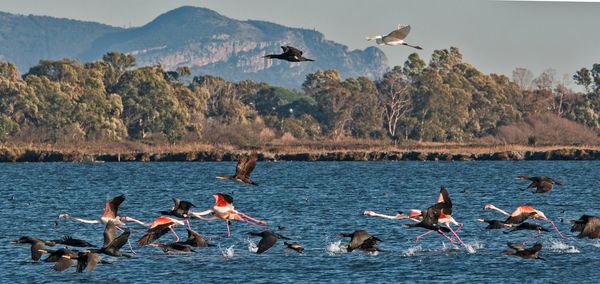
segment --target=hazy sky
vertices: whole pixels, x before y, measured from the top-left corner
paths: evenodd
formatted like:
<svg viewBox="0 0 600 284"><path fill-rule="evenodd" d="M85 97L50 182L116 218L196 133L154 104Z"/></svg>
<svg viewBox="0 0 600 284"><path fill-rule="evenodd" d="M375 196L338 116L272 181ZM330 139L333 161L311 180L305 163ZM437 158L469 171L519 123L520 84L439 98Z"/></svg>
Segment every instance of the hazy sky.
<svg viewBox="0 0 600 284"><path fill-rule="evenodd" d="M46 15L73 19L94 21L122 27L143 25L165 12L184 5L207 7L229 17L242 20L249 19L265 20L293 27L313 28L324 33L327 38L355 48L363 49L373 43L365 41L365 36L388 33L399 24L411 24L412 30L407 42L425 47L419 53L428 60L432 50L457 46L463 54L465 60L486 73L498 73L510 75L515 67L527 67L537 74L547 68L555 68L559 75L573 72L582 67L590 67L594 63L600 63L600 37L597 32L600 27L600 3L496 1L478 0L263 0L41 0L0 0L0 11L22 14ZM387 54L391 65L401 65L406 59L407 55L415 50L404 47L391 47L385 46L381 49Z"/></svg>

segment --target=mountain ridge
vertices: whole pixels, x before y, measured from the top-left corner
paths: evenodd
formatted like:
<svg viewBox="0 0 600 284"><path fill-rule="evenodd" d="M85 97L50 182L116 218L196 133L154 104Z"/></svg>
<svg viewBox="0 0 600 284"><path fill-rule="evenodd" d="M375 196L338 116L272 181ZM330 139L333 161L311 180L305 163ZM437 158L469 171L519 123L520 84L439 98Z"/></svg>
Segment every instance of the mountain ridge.
<svg viewBox="0 0 600 284"><path fill-rule="evenodd" d="M31 61L43 59L77 58L83 61L97 60L104 54L111 51L117 51L134 55L138 66L161 64L166 69L173 70L181 66L189 66L194 75L213 75L236 81L245 80L263 81L276 85L299 88L307 74L324 69L337 69L344 78L364 76L377 79L387 69L388 61L384 53L376 47L370 47L363 50L351 50L345 45L328 40L319 31L300 28L293 28L278 24L260 20L248 20L242 21L230 18L209 9L190 6L183 6L163 13L145 25L126 29L90 22L61 19L44 16L30 16L32 17L46 17L48 29L46 41L53 42L47 52L33 44L35 52L29 52L21 46L30 45L26 40L19 44L13 45L13 53L0 49L0 59L14 61L23 73L36 62ZM264 54L279 53L281 45L291 45L304 50L306 56L317 61L299 64L263 59ZM54 26L63 26L72 25L73 33L62 40L65 46L71 44L71 48L60 48L60 42L50 41L51 37L59 37ZM3 37L10 36L6 29L0 28L0 46L5 41ZM0 26L4 26L3 17L0 13ZM83 27L83 32L76 27Z"/></svg>

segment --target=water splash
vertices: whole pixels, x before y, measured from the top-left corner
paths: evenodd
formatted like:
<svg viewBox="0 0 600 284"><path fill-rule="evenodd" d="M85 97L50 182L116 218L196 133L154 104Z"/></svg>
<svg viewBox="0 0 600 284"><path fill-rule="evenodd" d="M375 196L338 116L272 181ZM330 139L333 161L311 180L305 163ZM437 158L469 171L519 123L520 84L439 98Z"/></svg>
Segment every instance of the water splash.
<svg viewBox="0 0 600 284"><path fill-rule="evenodd" d="M551 242L550 240L551 245L549 249L556 252L573 253L580 253L580 252L575 246L569 245L561 241L552 239Z"/></svg>
<svg viewBox="0 0 600 284"><path fill-rule="evenodd" d="M327 245L326 250L330 255L336 254L339 253L346 253L347 251L346 246L341 244L342 241L340 240L338 241L332 242Z"/></svg>
<svg viewBox="0 0 600 284"><path fill-rule="evenodd" d="M221 253L224 258L229 259L233 258L235 255L234 249L234 245L233 245L229 247L224 250L219 245L219 246L218 246Z"/></svg>
<svg viewBox="0 0 600 284"><path fill-rule="evenodd" d="M248 251L254 253L256 253L258 251L258 247L257 246L251 239L247 239L248 245Z"/></svg>
<svg viewBox="0 0 600 284"><path fill-rule="evenodd" d="M403 256L413 256L417 253L423 251L423 248L419 245L411 247L410 247L402 252Z"/></svg>
<svg viewBox="0 0 600 284"><path fill-rule="evenodd" d="M481 249L484 247L483 244L482 244L477 241L475 241L471 243L466 243L466 249L468 253L472 254L477 252L477 250Z"/></svg>
<svg viewBox="0 0 600 284"><path fill-rule="evenodd" d="M600 241L595 241L597 242L593 243L593 246L599 248L600 248Z"/></svg>

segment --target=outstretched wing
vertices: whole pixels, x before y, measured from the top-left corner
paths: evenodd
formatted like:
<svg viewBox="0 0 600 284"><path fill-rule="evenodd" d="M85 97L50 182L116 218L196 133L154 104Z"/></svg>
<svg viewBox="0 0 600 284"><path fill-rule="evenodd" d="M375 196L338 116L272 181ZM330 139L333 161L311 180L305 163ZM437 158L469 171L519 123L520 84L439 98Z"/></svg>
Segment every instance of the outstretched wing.
<svg viewBox="0 0 600 284"><path fill-rule="evenodd" d="M148 230L137 242L140 246L146 245L151 243L158 239L169 231L169 226L170 226L174 223L164 223L166 224L161 224L154 227Z"/></svg>
<svg viewBox="0 0 600 284"><path fill-rule="evenodd" d="M117 218L116 217L118 213L118 208L120 205L125 199L124 195L120 195L110 200L106 201L104 205L104 209L102 217L115 218Z"/></svg>
<svg viewBox="0 0 600 284"><path fill-rule="evenodd" d="M109 245L109 247L111 247L115 249L115 251L117 251L121 249L127 242L130 235L130 231L128 230L124 232L120 235L120 236L114 239Z"/></svg>
<svg viewBox="0 0 600 284"><path fill-rule="evenodd" d="M303 55L303 51L300 50L294 47L290 46L282 46L283 51L284 49L284 54L298 55L299 56Z"/></svg>
<svg viewBox="0 0 600 284"><path fill-rule="evenodd" d="M245 166L248 161L250 157L248 156L242 156L244 157L240 157L236 166L236 170L235 175L237 177L243 177L245 172Z"/></svg>
<svg viewBox="0 0 600 284"><path fill-rule="evenodd" d="M542 249L542 245L541 243L537 243L532 246L532 247L527 250L529 253L534 254L541 250Z"/></svg>
<svg viewBox="0 0 600 284"><path fill-rule="evenodd" d="M191 203L191 202L178 199L179 198L173 198L173 200L175 204L174 209L177 213L181 215L188 214L188 213L191 208L196 206Z"/></svg>
<svg viewBox="0 0 600 284"><path fill-rule="evenodd" d="M257 152L253 151L250 156L246 161L245 165L244 166L244 177L245 177L249 178L253 170L255 169L258 156Z"/></svg>
<svg viewBox="0 0 600 284"><path fill-rule="evenodd" d="M103 247L107 247L116 237L116 226L113 221L110 221L106 224L105 229L103 234L104 238Z"/></svg>
<svg viewBox="0 0 600 284"><path fill-rule="evenodd" d="M451 199L447 190L444 186L441 186L440 191L437 202L440 204L439 208L441 208L443 213L449 215L453 214L452 213L452 203Z"/></svg>
<svg viewBox="0 0 600 284"><path fill-rule="evenodd" d="M507 246L509 246L511 248L515 249L517 251L524 251L525 249L525 248L522 244L518 243L507 242Z"/></svg>
<svg viewBox="0 0 600 284"><path fill-rule="evenodd" d="M277 241L277 237L273 235L267 235L262 238L258 244L258 249L256 253L259 254L260 254L272 247Z"/></svg>
<svg viewBox="0 0 600 284"><path fill-rule="evenodd" d="M389 37L400 40L404 39L409 33L411 29L410 25L399 25L398 29L395 30L389 33L386 37Z"/></svg>
<svg viewBox="0 0 600 284"><path fill-rule="evenodd" d="M535 185L536 187L536 193L544 193L549 192L552 190L553 184L549 181L541 181ZM535 183L537 182L533 182L532 185Z"/></svg>
<svg viewBox="0 0 600 284"><path fill-rule="evenodd" d="M53 268L56 271L63 271L69 268L74 264L72 260L70 258L62 256L57 262L56 262Z"/></svg>

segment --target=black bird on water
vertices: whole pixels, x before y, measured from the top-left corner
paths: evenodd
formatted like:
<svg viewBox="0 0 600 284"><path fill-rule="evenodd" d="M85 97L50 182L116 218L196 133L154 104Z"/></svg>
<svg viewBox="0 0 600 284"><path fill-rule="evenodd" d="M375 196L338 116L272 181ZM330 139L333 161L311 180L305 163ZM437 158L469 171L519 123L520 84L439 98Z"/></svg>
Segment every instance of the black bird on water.
<svg viewBox="0 0 600 284"><path fill-rule="evenodd" d="M534 244L531 248L526 249L523 244L507 242L507 245L514 250L507 250L503 251L503 254L516 256L528 259L542 259L536 254L542 249L542 245L543 244L539 243Z"/></svg>
<svg viewBox="0 0 600 284"><path fill-rule="evenodd" d="M71 236L64 236L63 239L57 239L49 241L51 242L68 246L79 247L95 247L95 246L88 242L84 240L72 238Z"/></svg>
<svg viewBox="0 0 600 284"><path fill-rule="evenodd" d="M151 243L148 245L162 249L165 253L168 253L172 251L179 252L195 252L190 246L177 242L173 242L175 243L162 244L164 243Z"/></svg>
<svg viewBox="0 0 600 284"><path fill-rule="evenodd" d="M550 231L548 230L539 224L535 223L531 223L525 222L523 223L522 223L512 229L511 232L521 230L531 230L541 232L541 231L548 232Z"/></svg>
<svg viewBox="0 0 600 284"><path fill-rule="evenodd" d="M42 249L46 246L53 246L56 244L52 242L47 242L42 240L35 237L27 236L23 236L18 239L10 242L14 244L27 243L31 245L31 259L35 261L41 260L40 259L43 253Z"/></svg>
<svg viewBox="0 0 600 284"><path fill-rule="evenodd" d="M208 243L208 241L205 237L198 233L188 228L187 230L188 234L188 237L186 241L181 242L177 242L178 244L187 245L194 247L204 247L215 246L213 245Z"/></svg>
<svg viewBox="0 0 600 284"><path fill-rule="evenodd" d="M129 255L123 254L120 250L128 241L130 233L129 230L124 231L120 236L116 237L116 224L112 221L108 221L105 228L104 233L104 241L102 249L93 249L89 251L96 253L100 253L112 256L119 257L123 256L126 257L130 257Z"/></svg>
<svg viewBox="0 0 600 284"><path fill-rule="evenodd" d="M259 155L255 152L252 152L250 156L244 156L239 159L237 164L236 169L235 175L231 176L217 176L218 179L225 179L232 180L243 183L248 184L255 185L259 185L251 180L250 176L252 172L256 166L256 162Z"/></svg>
<svg viewBox="0 0 600 284"><path fill-rule="evenodd" d="M291 243L285 242L284 240L284 245L289 249L293 250L301 254L303 254L303 251L304 249L301 244L297 242Z"/></svg>
<svg viewBox="0 0 600 284"><path fill-rule="evenodd" d="M600 217L598 216L586 215L582 215L579 220L575 220L571 221L573 225L570 232L580 232L577 237L582 238L586 238L584 237L591 238L600 239Z"/></svg>
<svg viewBox="0 0 600 284"><path fill-rule="evenodd" d="M498 229L502 229L510 226L506 224L502 221L498 220L492 220L483 218L478 220L482 222L488 223L488 226L483 229L489 230Z"/></svg>
<svg viewBox="0 0 600 284"><path fill-rule="evenodd" d="M551 178L542 176L518 176L517 179L523 180L527 180L531 181L531 182L527 188L526 188L522 190L526 190L532 188L536 188L536 190L532 193L546 193L551 191L553 187L554 184L561 185L562 185L560 182Z"/></svg>
<svg viewBox="0 0 600 284"><path fill-rule="evenodd" d="M275 54L265 55L264 58L285 60L291 62L313 61L315 60L311 59L310 59L303 57L303 52L300 50L291 46L281 46L283 53L279 54Z"/></svg>
<svg viewBox="0 0 600 284"><path fill-rule="evenodd" d="M290 239L286 237L276 233L269 231L263 231L259 233L255 232L251 232L247 234L254 236L258 236L262 237L258 244L258 249L256 253L260 254L266 251L272 247L276 243L278 239L283 239L288 240Z"/></svg>
<svg viewBox="0 0 600 284"><path fill-rule="evenodd" d="M87 251L79 252L75 255L71 254L65 254L60 257L56 262L53 268L56 271L63 271L73 266L75 259L77 262L77 267L76 272L80 273L86 270L89 272L93 271L98 263L108 264L108 262L103 261L100 255L89 250L85 250Z"/></svg>
<svg viewBox="0 0 600 284"><path fill-rule="evenodd" d="M369 233L364 230L357 230L352 233L340 233L339 236L342 237L350 237L351 239L347 247L347 252L351 252L356 249L361 249L367 251L376 251L380 250L376 246L376 241L383 241L378 238L369 234Z"/></svg>

